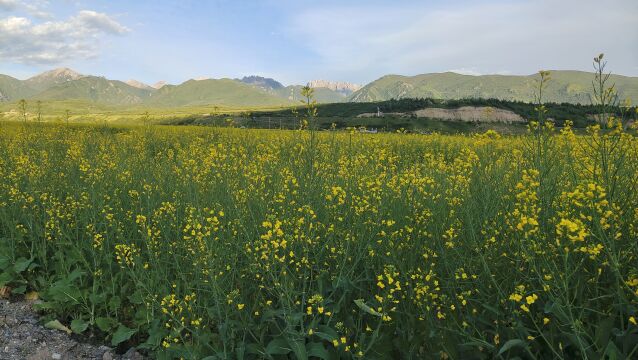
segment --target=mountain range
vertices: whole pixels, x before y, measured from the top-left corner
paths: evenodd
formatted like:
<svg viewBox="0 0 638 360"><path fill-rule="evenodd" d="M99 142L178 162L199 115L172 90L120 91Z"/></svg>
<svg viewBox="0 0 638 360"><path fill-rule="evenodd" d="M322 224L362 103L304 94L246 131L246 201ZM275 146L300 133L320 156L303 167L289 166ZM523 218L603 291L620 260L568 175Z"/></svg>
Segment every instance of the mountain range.
<svg viewBox="0 0 638 360"><path fill-rule="evenodd" d="M82 100L101 104L126 106L137 105L145 105L171 107L204 105L235 106L288 106L296 104L302 99L301 92L302 85L294 85L286 86L273 79L256 76L250 76L239 79L221 79L199 78L186 81L178 85L167 84L163 81L150 85L132 79L125 82L91 75L84 75L67 68L59 68L22 80L0 74L0 102L12 102L23 99L47 101ZM316 82L315 99L319 102L325 103L344 102L351 93L348 88L358 88L360 86L348 83L323 81Z"/></svg>
<svg viewBox="0 0 638 360"><path fill-rule="evenodd" d="M462 99L467 98L492 98L511 101L533 102L539 75L520 76L514 75L466 75L450 72L417 75L413 76L387 75L368 84L353 94L348 100L355 102L369 102L405 98ZM550 80L544 92L543 98L544 102L590 104L591 100L593 73L578 71L560 70L562 71L550 71ZM635 104L638 100L638 77L630 77L618 75L610 75L608 86L614 84L620 99L628 98Z"/></svg>
<svg viewBox="0 0 638 360"><path fill-rule="evenodd" d="M302 99L301 90L303 85L285 85L273 79L257 76L249 76L238 79L219 79L201 78L188 80L178 85L167 84L162 81L151 86L135 80L121 81L90 75L82 75L66 67L45 72L25 80L20 80L7 75L0 75L0 102L14 102L21 99L49 101L82 100L100 104L125 106L142 105L166 107L209 105L233 107L252 106L287 106L298 104ZM307 85L315 89L315 100L321 103L349 102L369 102L405 98L434 98L438 99L491 98L528 102L532 102L537 75L522 76L512 75L463 75L450 72L411 76L391 75L384 76L362 87L352 83L321 80L310 81ZM551 82L544 91L544 100L548 102L589 103L592 85L593 73L579 71L551 71ZM634 103L638 102L638 77L612 75L609 82L616 85L620 99L628 98Z"/></svg>

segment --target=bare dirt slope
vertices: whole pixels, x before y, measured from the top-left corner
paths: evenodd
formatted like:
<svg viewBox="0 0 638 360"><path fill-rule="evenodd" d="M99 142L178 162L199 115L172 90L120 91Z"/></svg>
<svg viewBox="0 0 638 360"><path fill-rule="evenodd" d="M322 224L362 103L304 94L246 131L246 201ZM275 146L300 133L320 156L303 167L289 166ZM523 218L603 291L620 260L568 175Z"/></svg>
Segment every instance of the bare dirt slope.
<svg viewBox="0 0 638 360"><path fill-rule="evenodd" d="M110 348L106 346L96 346L80 342L63 331L48 329L39 324L37 315L32 307L32 302L23 301L13 302L6 300L0 299L0 360L44 360L48 359L59 360L140 360L144 358L133 349L122 355L118 355Z"/></svg>
<svg viewBox="0 0 638 360"><path fill-rule="evenodd" d="M412 112L400 113L386 113L382 116L415 116L419 118L424 118L437 119L449 121L478 122L489 123L499 122L500 123L521 123L526 121L521 116L511 111L488 106L482 107L465 106L455 109L433 108L426 108ZM356 117L376 117L377 113L362 113Z"/></svg>
<svg viewBox="0 0 638 360"><path fill-rule="evenodd" d="M467 121L490 122L502 122L507 123L522 122L526 121L522 117L512 111L500 109L492 107L479 107L465 106L457 109L428 108L415 111L416 117L424 117L455 121Z"/></svg>

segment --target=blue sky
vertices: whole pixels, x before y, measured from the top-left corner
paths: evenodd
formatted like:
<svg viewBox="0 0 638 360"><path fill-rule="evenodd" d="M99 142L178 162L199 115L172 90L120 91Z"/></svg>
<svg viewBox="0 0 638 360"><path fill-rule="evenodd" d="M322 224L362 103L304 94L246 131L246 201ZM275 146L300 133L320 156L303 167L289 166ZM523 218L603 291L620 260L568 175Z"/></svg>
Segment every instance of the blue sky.
<svg viewBox="0 0 638 360"><path fill-rule="evenodd" d="M173 84L197 77L239 77L253 74L272 77L286 84L301 83L314 79L325 79L366 83L388 73L408 75L431 72L452 71L470 74L529 74L541 69L567 69L590 70L592 56L605 51L611 71L625 75L638 76L638 0L607 0L601 10L599 1L587 0L390 1L372 0L311 1L301 0L212 0L208 1L112 0L0 0L0 72L21 78L55 67L70 67L82 73L100 75L119 80L136 79L150 84L163 79Z"/></svg>

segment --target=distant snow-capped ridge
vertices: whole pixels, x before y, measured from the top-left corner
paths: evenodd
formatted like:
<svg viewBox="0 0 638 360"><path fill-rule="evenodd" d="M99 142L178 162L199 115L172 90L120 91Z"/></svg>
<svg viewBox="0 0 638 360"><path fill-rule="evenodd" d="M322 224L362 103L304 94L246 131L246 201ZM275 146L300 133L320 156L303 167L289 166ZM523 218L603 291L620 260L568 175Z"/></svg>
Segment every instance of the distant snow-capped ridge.
<svg viewBox="0 0 638 360"><path fill-rule="evenodd" d="M159 89L166 85L167 85L166 81L159 81L157 82L150 87L152 87L156 89Z"/></svg>
<svg viewBox="0 0 638 360"><path fill-rule="evenodd" d="M151 86L139 81L132 79L125 81L125 83L128 84L128 85L136 88L150 90L155 88Z"/></svg>
<svg viewBox="0 0 638 360"><path fill-rule="evenodd" d="M332 81L324 80L313 80L308 82L308 86L312 88L327 88L334 91L343 92L347 92L351 93L357 91L363 87L360 85L347 82Z"/></svg>

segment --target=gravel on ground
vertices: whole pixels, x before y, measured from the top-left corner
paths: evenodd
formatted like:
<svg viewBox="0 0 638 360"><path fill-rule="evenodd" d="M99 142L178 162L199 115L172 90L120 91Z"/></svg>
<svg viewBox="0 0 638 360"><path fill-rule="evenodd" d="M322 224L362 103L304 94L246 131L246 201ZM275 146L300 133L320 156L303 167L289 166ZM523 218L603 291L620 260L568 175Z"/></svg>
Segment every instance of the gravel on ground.
<svg viewBox="0 0 638 360"><path fill-rule="evenodd" d="M0 299L0 359L5 360L94 360L141 360L145 358L132 348L124 354L117 354L114 349L107 346L94 345L83 342L79 339L63 331L45 328L39 321L39 316L33 308L34 302L22 300L12 301Z"/></svg>

